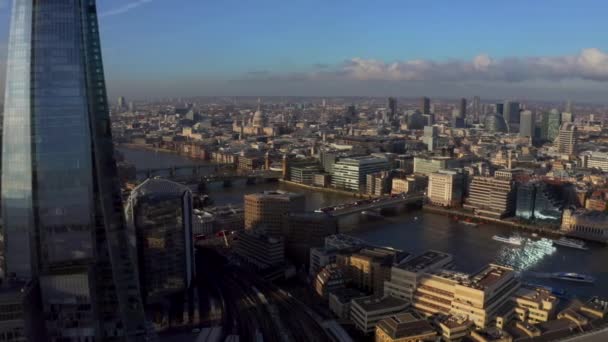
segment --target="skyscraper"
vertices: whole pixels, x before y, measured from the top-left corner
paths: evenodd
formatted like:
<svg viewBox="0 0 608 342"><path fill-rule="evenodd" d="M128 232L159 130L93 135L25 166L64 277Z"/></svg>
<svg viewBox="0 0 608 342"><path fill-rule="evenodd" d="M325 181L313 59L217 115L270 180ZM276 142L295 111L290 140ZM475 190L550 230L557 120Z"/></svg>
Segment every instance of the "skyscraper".
<svg viewBox="0 0 608 342"><path fill-rule="evenodd" d="M541 134L543 139L549 141L553 142L558 135L561 123L561 113L555 109L553 109L549 112L543 114L541 126Z"/></svg>
<svg viewBox="0 0 608 342"><path fill-rule="evenodd" d="M423 114L427 114L431 113L430 102L430 98L426 97L422 97L420 100L420 110L422 113Z"/></svg>
<svg viewBox="0 0 608 342"><path fill-rule="evenodd" d="M389 97L388 100L388 107L389 121L393 121L395 118L397 111L397 101L395 98L391 97Z"/></svg>
<svg viewBox="0 0 608 342"><path fill-rule="evenodd" d="M535 127L535 116L533 112L529 110L528 110L521 112L520 121L520 126L519 135L522 137L534 137Z"/></svg>
<svg viewBox="0 0 608 342"><path fill-rule="evenodd" d="M113 148L101 53L95 0L36 1L23 0L14 2L10 32L3 134L2 175L2 213L4 224L6 274L11 278L38 283L46 322L46 333L50 341L116 340L145 341L145 319L134 265L129 250Z"/></svg>
<svg viewBox="0 0 608 342"><path fill-rule="evenodd" d="M506 101L504 104L504 111L503 116L509 127L509 132L513 133L517 133L519 131L520 115L520 104L517 102Z"/></svg>
<svg viewBox="0 0 608 342"><path fill-rule="evenodd" d="M460 114L463 119L466 117L467 111L467 101L465 98L461 98L459 104L459 108Z"/></svg>
<svg viewBox="0 0 608 342"><path fill-rule="evenodd" d="M473 109L472 107L474 119L475 123L476 122L478 121L481 114L481 100L479 96L474 96L472 104Z"/></svg>
<svg viewBox="0 0 608 342"><path fill-rule="evenodd" d="M500 116L504 116L504 104L502 103L495 103L496 113L502 115Z"/></svg>

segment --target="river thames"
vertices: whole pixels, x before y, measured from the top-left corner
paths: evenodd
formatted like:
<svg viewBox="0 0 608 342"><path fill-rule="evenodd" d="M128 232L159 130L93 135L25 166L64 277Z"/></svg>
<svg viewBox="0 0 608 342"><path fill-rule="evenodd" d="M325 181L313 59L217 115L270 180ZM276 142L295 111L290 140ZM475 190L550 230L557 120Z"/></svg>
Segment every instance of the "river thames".
<svg viewBox="0 0 608 342"><path fill-rule="evenodd" d="M608 296L608 247L597 244L590 244L588 251L552 246L548 239L535 238L528 234L514 231L510 228L489 224L473 227L457 222L446 216L418 211L400 213L380 219L372 220L356 215L340 220L340 228L342 232L365 240L375 245L388 246L412 253L420 253L428 249L433 249L451 253L454 257L456 270L474 272L486 264L492 262L509 265L521 272L524 281L566 290L568 294L585 298L594 295ZM215 184L208 188L208 194L217 205L230 204L242 204L244 194L268 190L281 189L305 194L307 211L354 200L352 197L333 193L318 192L278 183L269 183L253 185L238 183L228 189ZM182 165L205 164L204 162L172 154L142 150L119 148L126 160L134 164L138 169L159 168ZM596 278L595 284L584 284L548 279L547 274L554 272L576 272L590 275ZM526 241L520 246L509 245L492 240L492 235L521 235Z"/></svg>

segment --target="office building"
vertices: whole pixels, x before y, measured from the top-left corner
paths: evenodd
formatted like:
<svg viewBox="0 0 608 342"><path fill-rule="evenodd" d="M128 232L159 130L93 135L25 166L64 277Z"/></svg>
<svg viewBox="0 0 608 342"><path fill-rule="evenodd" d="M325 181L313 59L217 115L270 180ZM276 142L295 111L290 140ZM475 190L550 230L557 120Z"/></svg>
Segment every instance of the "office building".
<svg viewBox="0 0 608 342"><path fill-rule="evenodd" d="M452 264L453 257L446 253L430 250L398 265L393 265L391 269L390 280L384 283L384 294L390 296L407 300L411 302L413 299L413 294L417 287L420 278L427 272L447 267Z"/></svg>
<svg viewBox="0 0 608 342"><path fill-rule="evenodd" d="M467 101L465 98L461 98L459 102L459 106L458 108L460 115L460 117L465 118L467 114Z"/></svg>
<svg viewBox="0 0 608 342"><path fill-rule="evenodd" d="M477 215L500 219L515 213L515 207L516 193L514 188L513 181L505 179L500 179L492 177L474 176L472 181L469 186L469 191L468 196L463 207L466 209L473 210Z"/></svg>
<svg viewBox="0 0 608 342"><path fill-rule="evenodd" d="M317 295L325 299L329 298L328 297L329 293L345 288L349 280L344 269L340 267L336 264L329 264L321 269L315 277L314 288Z"/></svg>
<svg viewBox="0 0 608 342"><path fill-rule="evenodd" d="M608 171L608 153L598 152L593 152L589 153L581 154L582 166L586 168L596 168L606 172Z"/></svg>
<svg viewBox="0 0 608 342"><path fill-rule="evenodd" d="M244 217L246 230L260 229L270 236L284 236L287 223L287 218L290 213L295 213L305 211L305 195L281 191L265 191L265 192L250 194L244 196L245 213Z"/></svg>
<svg viewBox="0 0 608 342"><path fill-rule="evenodd" d="M439 132L438 127L434 126L425 126L424 129L423 141L427 146L428 151L434 151L437 147L439 142L438 139Z"/></svg>
<svg viewBox="0 0 608 342"><path fill-rule="evenodd" d="M325 245L322 247L315 247L310 249L309 274L311 276L316 276L320 269L326 265L337 262L337 256L339 252L349 250L353 252L360 250L366 244L365 241L343 234L336 234L325 237Z"/></svg>
<svg viewBox="0 0 608 342"><path fill-rule="evenodd" d="M570 155L574 155L576 151L577 139L577 130L575 125L571 123L564 123L561 127L557 138L555 141L556 148L559 153Z"/></svg>
<svg viewBox="0 0 608 342"><path fill-rule="evenodd" d="M484 123L486 130L493 132L506 133L510 130L507 123L502 115L498 113L494 113L486 115Z"/></svg>
<svg viewBox="0 0 608 342"><path fill-rule="evenodd" d="M125 97L121 96L118 97L117 105L120 110L122 110L126 108L127 101L126 103Z"/></svg>
<svg viewBox="0 0 608 342"><path fill-rule="evenodd" d="M438 314L449 314L466 318L472 322L479 328L487 327L493 322L504 306L510 304L511 297L518 289L520 285L512 268L491 264L471 275L454 271L442 270L424 274L420 280L414 294L412 304L414 308L428 316Z"/></svg>
<svg viewBox="0 0 608 342"><path fill-rule="evenodd" d="M105 85L95 1L16 1L13 8L8 49L5 108L3 117L2 210L6 272L9 277L39 284L48 341L70 341L122 339L141 339L146 333L145 319L134 262L130 254L127 231L121 204L120 189L114 156L108 103Z"/></svg>
<svg viewBox="0 0 608 342"><path fill-rule="evenodd" d="M541 125L541 136L544 140L552 142L558 137L561 124L561 113L554 109L547 113L543 113Z"/></svg>
<svg viewBox="0 0 608 342"><path fill-rule="evenodd" d="M605 243L608 242L608 215L606 212L581 210L576 210L566 209L563 214L562 221L561 230L569 234L570 235L579 236L583 238L597 241Z"/></svg>
<svg viewBox="0 0 608 342"><path fill-rule="evenodd" d="M535 129L536 121L535 116L533 112L529 110L521 111L520 119L519 132L519 136L523 137L527 137L534 138L535 136Z"/></svg>
<svg viewBox="0 0 608 342"><path fill-rule="evenodd" d="M555 318L555 311L559 302L556 296L553 295L550 290L543 288L538 288L526 285L527 286L522 286L513 294L512 299L516 306L514 310L518 320L522 322L527 322L533 324L550 321L548 320Z"/></svg>
<svg viewBox="0 0 608 342"><path fill-rule="evenodd" d="M366 187L366 176L373 173L390 170L390 164L387 159L383 158L365 156L363 157L353 157L341 159L333 165L332 186L338 188L354 191L365 191Z"/></svg>
<svg viewBox="0 0 608 342"><path fill-rule="evenodd" d="M376 328L376 324L382 320L390 317L396 314L403 313L410 305L408 301L388 296L381 297L375 296L353 299L351 303L351 309L350 318L354 323L356 328L365 334L370 334L374 332Z"/></svg>
<svg viewBox="0 0 608 342"><path fill-rule="evenodd" d="M388 100L388 121L391 122L396 118L397 112L397 101L395 98L391 97L389 97Z"/></svg>
<svg viewBox="0 0 608 342"><path fill-rule="evenodd" d="M310 259L310 252L311 248L322 247L326 237L338 233L338 224L337 219L322 213L293 213L288 215L286 231L286 254L291 261L298 267L302 266L307 267Z"/></svg>
<svg viewBox="0 0 608 342"><path fill-rule="evenodd" d="M308 185L312 185L314 180L314 176L322 171L321 167L317 165L307 165L309 166L303 165L305 166L294 166L290 168L290 180L297 183Z"/></svg>
<svg viewBox="0 0 608 342"><path fill-rule="evenodd" d="M353 286L363 291L377 295L382 295L384 291L384 281L389 279L391 267L394 263L406 258L410 255L397 250L385 248L369 248L364 248L357 252L350 254L339 254L336 260L337 264L345 269L347 276L352 282Z"/></svg>
<svg viewBox="0 0 608 342"><path fill-rule="evenodd" d="M148 179L132 191L127 202L126 211L127 223L135 239L135 247L142 298L146 306L152 303L161 303L178 294L185 295L186 291L192 287L194 279L193 213L192 204L192 192L188 187L165 179Z"/></svg>
<svg viewBox="0 0 608 342"><path fill-rule="evenodd" d="M432 173L442 170L457 167L456 162L453 158L445 156L435 156L425 157L421 156L414 158L414 173L428 176Z"/></svg>
<svg viewBox="0 0 608 342"><path fill-rule="evenodd" d="M430 102L430 98L426 97L423 97L420 99L420 103L419 108L422 114L428 114L432 113L431 110Z"/></svg>
<svg viewBox="0 0 608 342"><path fill-rule="evenodd" d="M340 319L350 319L351 303L353 299L368 297L368 295L363 292L356 289L350 288L344 288L329 292L328 298L329 300L329 307L332 312Z"/></svg>
<svg viewBox="0 0 608 342"><path fill-rule="evenodd" d="M403 178L393 178L392 183L391 194L413 193L420 192L424 191L427 187L428 183L428 177L424 175L420 174L413 174L415 175L410 175Z"/></svg>
<svg viewBox="0 0 608 342"><path fill-rule="evenodd" d="M237 256L255 270L262 271L282 265L285 261L284 252L284 241L282 237L271 237L267 235L262 231L258 230L246 230L237 233L238 240L236 242L234 251Z"/></svg>
<svg viewBox="0 0 608 342"><path fill-rule="evenodd" d="M501 116L505 117L504 116L505 111L504 108L504 103L496 103L495 106L495 112Z"/></svg>
<svg viewBox="0 0 608 342"><path fill-rule="evenodd" d="M482 113L482 109L481 100L479 96L474 96L472 104L472 109L473 113L474 121L477 122Z"/></svg>
<svg viewBox="0 0 608 342"><path fill-rule="evenodd" d="M393 176L390 171L382 171L377 173L372 174L368 174L366 178L367 194L377 196L382 196L388 194L390 195Z"/></svg>
<svg viewBox="0 0 608 342"><path fill-rule="evenodd" d="M452 111L451 126L453 128L457 128L457 129L461 128L465 128L465 117L463 113L459 109L455 109Z"/></svg>
<svg viewBox="0 0 608 342"><path fill-rule="evenodd" d="M440 170L437 172L429 174L429 180L427 192L427 195L429 202L435 205L446 207L456 207L461 206L465 183L464 180L464 175L460 172L452 170Z"/></svg>
<svg viewBox="0 0 608 342"><path fill-rule="evenodd" d="M22 282L6 280L0 287L0 341L9 342L47 341L43 314L40 308L40 291L36 284L32 283L28 284Z"/></svg>
<svg viewBox="0 0 608 342"><path fill-rule="evenodd" d="M518 102L506 101L504 104L504 111L503 116L508 125L510 133L519 133L520 115L520 105Z"/></svg>
<svg viewBox="0 0 608 342"><path fill-rule="evenodd" d="M562 120L560 121L563 123L573 123L574 121L573 115L571 112L567 111L566 112L562 112L561 117Z"/></svg>
<svg viewBox="0 0 608 342"><path fill-rule="evenodd" d="M383 319L377 324L375 334L375 342L399 342L422 341L436 341L437 337L437 333L432 325L425 319L421 319L410 312L396 315Z"/></svg>

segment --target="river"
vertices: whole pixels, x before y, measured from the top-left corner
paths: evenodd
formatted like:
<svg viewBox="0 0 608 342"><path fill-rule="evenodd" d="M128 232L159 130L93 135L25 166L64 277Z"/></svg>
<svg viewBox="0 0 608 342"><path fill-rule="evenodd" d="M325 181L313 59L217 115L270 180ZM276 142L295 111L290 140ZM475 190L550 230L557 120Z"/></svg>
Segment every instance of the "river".
<svg viewBox="0 0 608 342"><path fill-rule="evenodd" d="M474 227L463 224L441 215L417 211L401 213L378 220L370 220L354 215L340 221L340 227L346 233L363 239L373 244L392 247L413 253L420 253L428 249L434 249L450 253L454 256L456 269L467 272L474 272L486 264L492 262L510 265L521 272L525 281L544 285L566 290L570 294L582 297L597 295L608 297L608 247L593 244L588 251L577 250L564 247L553 247L548 240L536 238L524 233L515 233L509 228L491 224ZM253 185L238 183L232 187L225 188L218 184L208 188L208 193L217 205L232 203L242 204L244 194L268 190L280 189L306 194L306 208L310 210L353 200L352 197L331 193L318 192L278 183L269 183ZM205 162L171 154L150 151L121 148L126 160L136 165L137 169L157 168L181 165L202 164ZM587 274L596 277L595 284L583 284L547 279L546 275L553 272L574 272ZM513 246L492 240L492 235L505 235L522 234L526 241L522 246Z"/></svg>

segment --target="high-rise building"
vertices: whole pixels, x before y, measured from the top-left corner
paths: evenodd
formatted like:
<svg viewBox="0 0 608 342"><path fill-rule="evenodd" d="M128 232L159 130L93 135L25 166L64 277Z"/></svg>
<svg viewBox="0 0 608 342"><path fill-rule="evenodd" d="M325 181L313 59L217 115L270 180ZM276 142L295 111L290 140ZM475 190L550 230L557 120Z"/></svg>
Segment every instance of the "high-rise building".
<svg viewBox="0 0 608 342"><path fill-rule="evenodd" d="M388 100L388 107L389 121L393 121L395 118L397 114L397 101L395 98L391 97L389 97Z"/></svg>
<svg viewBox="0 0 608 342"><path fill-rule="evenodd" d="M245 195L244 199L245 213L245 229L250 230L257 229L272 237L280 236L284 236L287 228L288 215L291 213L302 212L305 208L305 199L304 195L295 193L280 191L267 191L263 192Z"/></svg>
<svg viewBox="0 0 608 342"><path fill-rule="evenodd" d="M544 113L542 117L541 130L541 137L545 140L553 142L557 138L561 124L561 113L554 109L547 113Z"/></svg>
<svg viewBox="0 0 608 342"><path fill-rule="evenodd" d="M509 127L509 132L513 133L517 133L518 131L520 120L520 105L518 102L506 101L504 104L504 111L503 116Z"/></svg>
<svg viewBox="0 0 608 342"><path fill-rule="evenodd" d="M194 262L192 192L188 187L165 179L148 179L132 191L129 197L126 209L126 216L129 227L135 239L141 291L144 304L162 303L168 300L175 300L177 294L185 296L193 284L194 276Z"/></svg>
<svg viewBox="0 0 608 342"><path fill-rule="evenodd" d="M575 125L571 123L564 123L560 128L558 137L555 141L556 147L559 153L567 154L572 155L576 152L577 136L577 130Z"/></svg>
<svg viewBox="0 0 608 342"><path fill-rule="evenodd" d="M430 98L426 97L422 97L420 100L420 103L419 108L423 115L424 114L429 114L431 113Z"/></svg>
<svg viewBox="0 0 608 342"><path fill-rule="evenodd" d="M2 214L4 227L6 272L9 277L39 284L48 341L71 341L144 340L146 333L145 319L135 265L129 250L129 240L123 213L116 164L114 160L111 129L101 53L95 0L45 1L14 1L10 34L3 133L2 174Z"/></svg>
<svg viewBox="0 0 608 342"><path fill-rule="evenodd" d="M458 109L454 109L452 113L451 127L456 128L464 128L465 126L465 117L462 111Z"/></svg>
<svg viewBox="0 0 608 342"><path fill-rule="evenodd" d="M428 151L432 151L437 147L438 143L438 131L439 133L438 127L434 126L425 126L424 129L423 141L427 146Z"/></svg>
<svg viewBox="0 0 608 342"><path fill-rule="evenodd" d="M322 247L327 236L333 235L338 233L338 223L336 219L323 213L301 213L291 213L288 218L286 238L286 253L293 263L299 266L309 264L310 258L310 252L311 248Z"/></svg>
<svg viewBox="0 0 608 342"><path fill-rule="evenodd" d="M495 105L496 113L501 114L499 115L504 116L504 104L502 103L496 103Z"/></svg>
<svg viewBox="0 0 608 342"><path fill-rule="evenodd" d="M481 116L482 112L481 104L481 100L479 96L474 96L472 104L473 115L474 119L475 122L479 121L479 117Z"/></svg>
<svg viewBox="0 0 608 342"><path fill-rule="evenodd" d="M123 109L125 108L127 103L126 102L125 97L121 96L119 97L118 98L117 105L119 109Z"/></svg>
<svg viewBox="0 0 608 342"><path fill-rule="evenodd" d="M466 118L467 110L467 102L466 98L461 98L459 102L459 106L458 108L460 112L460 116L464 118L465 116Z"/></svg>
<svg viewBox="0 0 608 342"><path fill-rule="evenodd" d="M562 112L561 115L561 122L564 123L571 123L574 121L573 114L570 112Z"/></svg>
<svg viewBox="0 0 608 342"><path fill-rule="evenodd" d="M533 112L529 110L524 110L526 111L521 112L519 128L519 135L522 137L529 137L533 138L535 134L535 116Z"/></svg>

